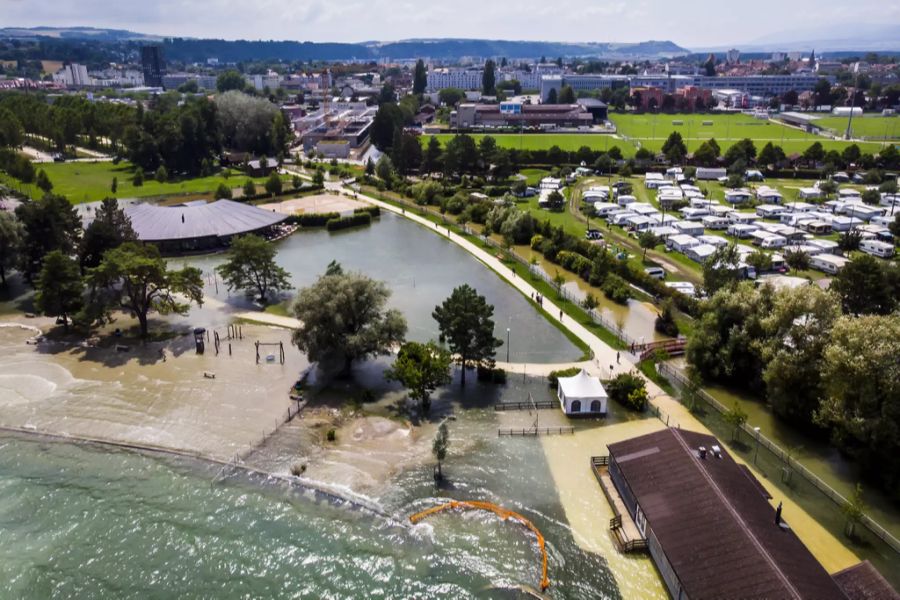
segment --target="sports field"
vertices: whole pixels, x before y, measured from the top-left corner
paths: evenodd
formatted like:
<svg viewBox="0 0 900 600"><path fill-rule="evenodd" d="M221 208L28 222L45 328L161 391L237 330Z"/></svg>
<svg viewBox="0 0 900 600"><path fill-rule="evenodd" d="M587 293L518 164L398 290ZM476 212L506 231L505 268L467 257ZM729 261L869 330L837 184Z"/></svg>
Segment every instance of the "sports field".
<svg viewBox="0 0 900 600"><path fill-rule="evenodd" d="M220 173L212 176L170 181L159 183L149 174L145 175L143 186L135 187L132 182L133 174L132 165L124 160L117 165L107 161L94 163L81 162L61 163L46 163L35 165L35 170L44 170L53 184L53 193L64 195L73 203L79 203L100 200L111 195L111 185L113 178L117 176L117 191L114 195L119 198L146 197L180 194L213 192L221 182L233 188L239 188L247 181L247 176L236 171L230 170L228 179ZM41 197L44 192L33 186L22 186L24 191L34 197ZM261 192L266 178L255 178L254 181Z"/></svg>
<svg viewBox="0 0 900 600"><path fill-rule="evenodd" d="M884 117L880 115L868 115L864 116L854 116L851 123L853 137L883 139L900 139L900 117L896 116ZM826 116L815 120L814 124L841 134L845 132L848 122L848 117L842 117Z"/></svg>

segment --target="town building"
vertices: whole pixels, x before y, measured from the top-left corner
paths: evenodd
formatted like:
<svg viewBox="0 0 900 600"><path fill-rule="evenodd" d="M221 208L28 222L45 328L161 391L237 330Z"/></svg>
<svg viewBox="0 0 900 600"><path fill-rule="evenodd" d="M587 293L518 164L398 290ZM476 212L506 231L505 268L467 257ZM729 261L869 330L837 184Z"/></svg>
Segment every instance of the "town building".
<svg viewBox="0 0 900 600"><path fill-rule="evenodd" d="M93 81L88 73L87 68L83 65L74 63L65 66L53 76L54 82L67 87L85 87L93 85Z"/></svg>
<svg viewBox="0 0 900 600"><path fill-rule="evenodd" d="M431 69L427 75L427 89L434 91L449 88L457 88L463 90L478 90L482 88L483 82L483 69L479 68L462 69L458 68Z"/></svg>
<svg viewBox="0 0 900 600"><path fill-rule="evenodd" d="M149 87L163 87L163 79L166 73L165 64L161 45L147 45L141 47L141 60L144 80L144 84Z"/></svg>

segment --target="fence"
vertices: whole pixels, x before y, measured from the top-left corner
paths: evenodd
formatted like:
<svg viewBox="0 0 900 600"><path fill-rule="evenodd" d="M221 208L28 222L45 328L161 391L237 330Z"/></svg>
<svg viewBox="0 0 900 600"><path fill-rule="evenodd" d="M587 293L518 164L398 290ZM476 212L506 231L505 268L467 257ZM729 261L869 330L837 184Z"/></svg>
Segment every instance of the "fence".
<svg viewBox="0 0 900 600"><path fill-rule="evenodd" d="M498 429L498 436L528 436L551 435L574 434L574 426L565 426L563 427L541 428L531 427L533 428L507 429Z"/></svg>
<svg viewBox="0 0 900 600"><path fill-rule="evenodd" d="M739 430L745 433L760 447L764 448L784 464L785 473L797 472L808 483L830 500L840 509L848 503L847 498L842 495L803 465L793 458L790 454L765 436L754 430L745 423L740 426ZM861 519L861 523L874 535L885 543L894 551L900 553L900 541L882 526L864 514ZM687 385L689 382L686 376L666 363L658 363L657 368L659 373L680 385ZM723 415L730 410L715 398L703 390L698 390L697 395Z"/></svg>

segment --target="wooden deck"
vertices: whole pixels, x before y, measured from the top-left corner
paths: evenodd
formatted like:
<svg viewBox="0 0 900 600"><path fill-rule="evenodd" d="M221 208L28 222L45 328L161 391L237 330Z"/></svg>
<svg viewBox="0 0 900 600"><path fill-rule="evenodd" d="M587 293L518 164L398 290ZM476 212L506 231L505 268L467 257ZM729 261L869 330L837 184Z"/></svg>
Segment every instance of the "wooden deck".
<svg viewBox="0 0 900 600"><path fill-rule="evenodd" d="M620 551L627 552L643 551L647 549L647 541L640 533L621 497L616 489L608 472L608 457L593 457L591 463L592 470L613 510L615 516L610 521L610 529Z"/></svg>

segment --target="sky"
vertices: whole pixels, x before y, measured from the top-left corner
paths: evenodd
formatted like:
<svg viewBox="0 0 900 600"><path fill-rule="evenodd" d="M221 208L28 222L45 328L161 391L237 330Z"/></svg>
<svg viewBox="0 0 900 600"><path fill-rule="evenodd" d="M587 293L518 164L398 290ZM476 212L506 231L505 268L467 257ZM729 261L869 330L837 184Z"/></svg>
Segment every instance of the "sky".
<svg viewBox="0 0 900 600"><path fill-rule="evenodd" d="M863 14L884 23L900 23L900 3L896 0L856 0L852 2L829 0L755 0L751 2L728 2L703 0L477 0L87 0L0 0L0 26L87 26L122 29L159 35L210 38L353 42L445 37L592 42L632 42L667 39L687 48L738 45L765 38L791 39L791 27L802 26L804 32L832 34L854 28Z"/></svg>

